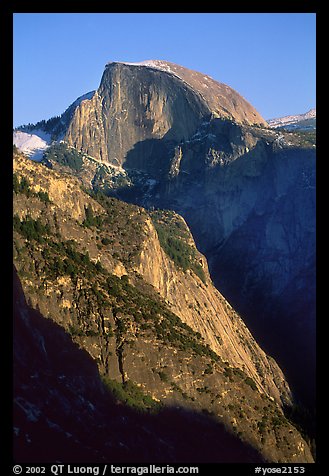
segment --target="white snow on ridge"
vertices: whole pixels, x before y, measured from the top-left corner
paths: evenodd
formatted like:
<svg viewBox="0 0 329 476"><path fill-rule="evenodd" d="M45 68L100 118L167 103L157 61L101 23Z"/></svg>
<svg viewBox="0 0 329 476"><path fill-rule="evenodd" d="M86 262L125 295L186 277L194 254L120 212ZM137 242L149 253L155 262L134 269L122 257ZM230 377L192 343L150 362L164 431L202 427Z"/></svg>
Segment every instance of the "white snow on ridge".
<svg viewBox="0 0 329 476"><path fill-rule="evenodd" d="M109 65L113 63L117 63L134 66L143 66L152 67L163 70L167 71L172 72L169 65L165 62L160 60L143 60L145 61L138 62L134 62L116 61L112 61L106 64Z"/></svg>
<svg viewBox="0 0 329 476"><path fill-rule="evenodd" d="M37 161L41 161L44 152L49 146L51 142L51 136L44 131L34 130L33 133L28 133L21 131L13 131L13 144L21 151L25 154L32 160Z"/></svg>
<svg viewBox="0 0 329 476"><path fill-rule="evenodd" d="M302 114L285 116L277 118L269 119L267 121L270 126L276 128L274 127L279 127L283 125L288 125L297 122L303 121L303 120L316 118L316 110L315 108L310 110L306 113Z"/></svg>
<svg viewBox="0 0 329 476"><path fill-rule="evenodd" d="M176 76L181 79L182 79L170 66L166 61L156 60L145 60L141 62L131 62L117 61L113 61L106 64L109 65L113 63L118 63L133 66L142 66L149 67L163 71L170 73Z"/></svg>
<svg viewBox="0 0 329 476"><path fill-rule="evenodd" d="M145 66L151 67L165 71L167 71L173 73L175 72L170 68L169 64L163 61L159 60L145 60L140 63L140 65Z"/></svg>

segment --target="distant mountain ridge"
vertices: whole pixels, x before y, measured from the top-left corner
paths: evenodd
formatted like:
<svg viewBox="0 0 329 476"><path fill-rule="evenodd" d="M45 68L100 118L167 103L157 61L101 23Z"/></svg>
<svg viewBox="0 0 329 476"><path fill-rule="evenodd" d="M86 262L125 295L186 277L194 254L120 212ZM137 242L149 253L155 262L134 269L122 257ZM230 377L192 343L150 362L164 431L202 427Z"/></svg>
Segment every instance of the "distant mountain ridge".
<svg viewBox="0 0 329 476"><path fill-rule="evenodd" d="M303 114L283 116L284 117L275 118L267 120L269 126L273 128L277 128L284 127L290 129L298 129L307 130L316 128L316 109L314 108Z"/></svg>

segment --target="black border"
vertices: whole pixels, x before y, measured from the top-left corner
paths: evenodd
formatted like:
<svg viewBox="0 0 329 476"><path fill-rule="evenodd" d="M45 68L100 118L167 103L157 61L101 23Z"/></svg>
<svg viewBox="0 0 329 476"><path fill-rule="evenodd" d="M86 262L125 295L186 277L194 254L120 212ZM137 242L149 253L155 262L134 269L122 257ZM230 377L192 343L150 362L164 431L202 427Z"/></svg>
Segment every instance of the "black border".
<svg viewBox="0 0 329 476"><path fill-rule="evenodd" d="M2 110L1 144L6 144L0 159L1 169L1 205L3 222L0 229L1 247L1 290L3 294L2 302L2 341L1 350L3 354L1 360L3 372L2 400L1 449L2 456L0 465L5 464L8 475L12 474L12 408L13 404L12 387L12 345L13 337L11 316L13 315L12 298L12 264L13 260L12 249L12 161L13 87L13 13L187 13L315 13L317 22L317 73L319 63L326 63L325 57L321 56L319 50L321 29L326 17L323 7L326 2L288 0L284 1L242 2L227 2L215 5L221 8L216 12L211 8L207 11L187 11L182 7L171 8L166 4L167 10L154 11L154 4L149 9L144 3L139 6L143 8L140 12L131 8L131 3L125 4L129 11L123 11L109 2L96 0L92 2L80 0L47 2L40 2L23 0L8 2L4 0L1 4L0 42L1 48L1 99L5 106ZM326 464L325 443L321 433L326 430L323 419L326 413L326 406L321 410L321 394L319 386L326 378L326 362L321 362L320 350L321 342L320 336L325 330L321 332L318 311L317 334L317 408L318 412L317 423L318 430L317 443L317 459L315 464L302 465L288 464L265 464L261 467L276 468L286 466L292 468L296 466L306 466L306 474L322 474ZM321 236L325 236L326 229L321 230L321 217L326 215L325 203L326 197L320 197L321 187L321 180L326 178L325 173L321 174L321 122L322 109L317 92L317 148L320 152L317 167L317 295L318 309L320 310L320 293L319 289L321 270L324 261L319 259ZM255 474L255 464L239 464L205 464L199 465L201 475L213 471L219 474L228 474L232 470L238 474L244 475ZM321 389L325 399L326 389ZM325 366L320 374L321 365ZM317 91L320 84L317 80Z"/></svg>

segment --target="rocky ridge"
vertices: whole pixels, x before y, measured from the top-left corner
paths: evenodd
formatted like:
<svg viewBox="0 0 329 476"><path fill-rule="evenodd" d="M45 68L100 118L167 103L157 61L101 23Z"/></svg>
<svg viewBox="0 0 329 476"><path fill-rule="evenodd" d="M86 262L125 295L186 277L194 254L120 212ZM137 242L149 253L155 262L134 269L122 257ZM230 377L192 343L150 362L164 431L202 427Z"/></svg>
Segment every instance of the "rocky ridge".
<svg viewBox="0 0 329 476"><path fill-rule="evenodd" d="M221 117L243 123L265 125L266 123L250 104L232 89L202 74L168 62L153 61L139 64L113 62L106 65L100 85L92 99L83 101L76 109L65 135L65 140L78 149L104 161L119 165L126 163L127 167L137 168L154 167L154 156L157 155L157 167L162 167L162 160L165 153L165 145L159 142L171 143L186 140L195 133L201 122L211 117Z"/></svg>
<svg viewBox="0 0 329 476"><path fill-rule="evenodd" d="M282 400L289 403L291 397L288 386L277 364L260 349L238 315L212 285L205 260L197 251L184 221L178 216L169 212L152 217L145 209L102 197L91 197L79 188L77 180L25 159L17 154L14 163L15 178L15 261L28 302L45 316L57 322L97 361L100 372L107 378L123 385L130 381L137 385L156 402L179 405L209 412L245 441L259 450L266 459L273 461L312 461L307 444L284 416L281 408ZM181 231L177 237L182 250L187 251L187 262L180 265L164 251L164 233L167 226L174 226Z"/></svg>
<svg viewBox="0 0 329 476"><path fill-rule="evenodd" d="M273 128L284 128L287 130L295 130L316 131L316 109L314 108L303 114L293 115L270 119L268 121L268 125Z"/></svg>
<svg viewBox="0 0 329 476"><path fill-rule="evenodd" d="M221 463L240 462L265 462L260 454L233 435L207 415L182 409L163 407L151 412L143 408L142 403L151 401L134 387L135 397L134 404L139 403L137 408L123 404L123 395L113 394L101 378L96 364L87 352L80 348L64 330L50 319L45 319L41 313L27 304L20 282L14 269L13 293L14 301L14 393L14 462L21 463L52 463L56 461L63 463L120 463L160 463L169 464L175 462Z"/></svg>
<svg viewBox="0 0 329 476"><path fill-rule="evenodd" d="M266 122L250 103L248 102L239 94L229 86L215 80L208 75L195 71L174 63L162 60L147 60L139 63L130 63L122 62L121 64L140 67L153 68L176 76L187 84L201 95L208 106L213 116L235 121L233 122L242 123L250 125L259 125L266 126ZM111 66L114 62L111 62L106 65Z"/></svg>

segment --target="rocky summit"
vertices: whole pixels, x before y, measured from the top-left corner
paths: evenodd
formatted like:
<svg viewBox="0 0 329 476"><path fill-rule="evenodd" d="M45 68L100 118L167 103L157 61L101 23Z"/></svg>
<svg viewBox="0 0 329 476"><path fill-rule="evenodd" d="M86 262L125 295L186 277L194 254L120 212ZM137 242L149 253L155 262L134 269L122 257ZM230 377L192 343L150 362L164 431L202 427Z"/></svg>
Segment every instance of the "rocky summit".
<svg viewBox="0 0 329 476"><path fill-rule="evenodd" d="M265 121L260 116L240 95L227 86L217 82L209 77L168 62L153 61L140 64L110 63L106 66L100 85L92 99L84 101L77 107L64 138L73 146L114 165L121 165L125 163L127 167L148 168L152 165L156 167L160 165L153 162L156 155L160 161L163 154L162 147L157 148L157 140L167 143L184 141L193 136L201 122L212 116L226 118L249 124L259 123L264 125ZM127 154L134 149L134 157Z"/></svg>
<svg viewBox="0 0 329 476"><path fill-rule="evenodd" d="M142 446L141 460L158 460L161 450L167 461L189 461L184 444L173 450L176 437L188 438L181 427L191 428L190 436L206 426L218 448L203 440L199 450L193 450L195 461L232 462L312 462L314 454L312 430L298 408L306 403L311 409L314 396L315 297L315 137L311 134L271 129L252 106L235 91L205 75L165 61L151 60L140 63L107 63L98 89L78 99L58 118L19 128L17 132L50 137L39 164L14 149L14 254L17 279L18 327L41 358L40 370L32 359L26 371L23 345L17 346L16 451L24 459L31 448L40 444L40 428L59 441L56 459L61 460L67 438L79 461L85 455L93 460L133 461ZM133 426L144 420L144 432L134 451L125 424L115 420L115 431L109 429L115 414ZM60 344L73 358L69 374L61 356L54 357L54 343L48 338L52 327ZM101 433L96 446L90 445L86 424ZM182 422L177 432L167 428L165 418L170 408L172 421ZM38 389L52 375L45 399L40 399ZM88 420L82 421L76 408L80 405ZM78 403L74 395L77 387L83 399ZM91 393L88 376L95 382L95 391ZM60 418L64 407L71 420ZM86 373L79 363L80 358L85 363ZM188 447L195 448L192 436ZM52 410L46 401L54 401Z"/></svg>

